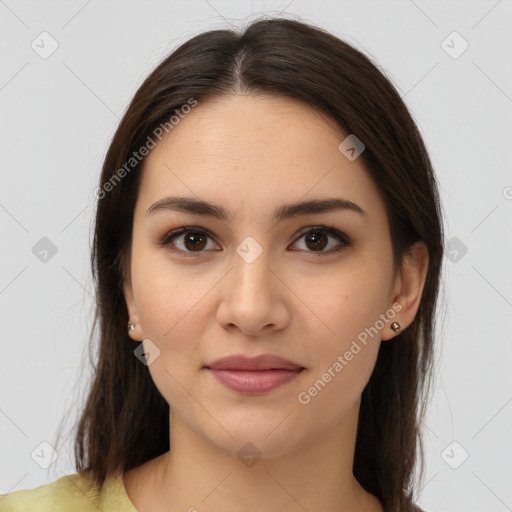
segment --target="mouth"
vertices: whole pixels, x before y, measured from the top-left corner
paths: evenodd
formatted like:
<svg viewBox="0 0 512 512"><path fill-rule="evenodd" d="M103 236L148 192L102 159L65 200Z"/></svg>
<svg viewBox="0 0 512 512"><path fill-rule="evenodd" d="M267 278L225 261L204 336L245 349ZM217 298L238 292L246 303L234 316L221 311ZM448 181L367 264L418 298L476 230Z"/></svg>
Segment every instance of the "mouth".
<svg viewBox="0 0 512 512"><path fill-rule="evenodd" d="M304 368L302 365L281 357L270 354L264 354L253 357L249 357L242 354L236 354L219 359L216 361L205 366L207 368L217 370L244 370L248 371L279 370L295 370Z"/></svg>
<svg viewBox="0 0 512 512"><path fill-rule="evenodd" d="M288 360L268 354L250 358L243 355L228 356L203 367L214 376L216 380L229 389L248 395L254 395L266 393L287 384L305 371L305 367Z"/></svg>
<svg viewBox="0 0 512 512"><path fill-rule="evenodd" d="M217 380L226 387L232 390L243 394L252 395L260 394L268 392L278 388L289 382L295 378L305 370L305 368L293 370L279 369L257 370L221 370L206 368Z"/></svg>

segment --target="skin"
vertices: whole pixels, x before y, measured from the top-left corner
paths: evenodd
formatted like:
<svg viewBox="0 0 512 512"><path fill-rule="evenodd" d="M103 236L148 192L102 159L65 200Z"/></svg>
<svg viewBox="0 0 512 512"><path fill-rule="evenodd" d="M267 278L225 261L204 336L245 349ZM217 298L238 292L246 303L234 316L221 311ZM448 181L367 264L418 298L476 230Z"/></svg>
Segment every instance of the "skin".
<svg viewBox="0 0 512 512"><path fill-rule="evenodd" d="M161 352L148 367L153 381L170 406L170 451L124 474L126 493L139 511L302 511L383 511L381 503L355 480L352 469L361 394L372 373L381 342L397 336L389 325L398 320L405 329L417 313L429 259L425 244L417 243L413 256L407 259L401 276L393 277L391 240L385 206L360 157L350 162L337 148L346 135L329 116L291 99L262 95L230 95L198 104L146 158L134 215L133 236L124 289L131 322L138 322L130 335L137 342L148 338ZM275 354L305 366L306 370L286 385L255 398L224 388L203 366L227 355L243 353L250 356L266 353ZM402 309L386 324L306 406L298 402L297 395L306 390L347 350L358 335L396 304ZM357 203L367 215L341 210L304 215L274 223L270 215L274 208L299 200L341 197ZM169 195L199 198L224 207L234 218L229 221L169 210L146 215L149 206ZM320 225L334 227L351 238L352 244L337 252L328 252L341 243L332 235L325 235L328 245L320 255L300 230ZM165 248L157 243L164 235L182 225L200 227L213 233L198 254L182 234ZM263 252L250 264L237 254L236 249L248 235L257 241ZM251 468L241 463L236 453L249 441L263 454Z"/></svg>

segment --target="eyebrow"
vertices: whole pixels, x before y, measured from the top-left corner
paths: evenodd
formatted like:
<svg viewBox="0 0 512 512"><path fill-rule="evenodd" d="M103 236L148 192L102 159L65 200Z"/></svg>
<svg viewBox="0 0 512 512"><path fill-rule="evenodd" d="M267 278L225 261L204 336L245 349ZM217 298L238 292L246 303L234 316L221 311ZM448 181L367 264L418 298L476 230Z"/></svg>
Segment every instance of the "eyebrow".
<svg viewBox="0 0 512 512"><path fill-rule="evenodd" d="M342 198L328 198L305 201L283 205L275 209L273 213L273 221L277 222L302 215L324 213L336 211L351 211L366 216L367 214L360 206L353 202ZM160 211L166 211L170 210L212 217L221 220L231 221L232 217L223 207L195 198L170 196L162 199L156 202L147 209L146 216L153 214Z"/></svg>

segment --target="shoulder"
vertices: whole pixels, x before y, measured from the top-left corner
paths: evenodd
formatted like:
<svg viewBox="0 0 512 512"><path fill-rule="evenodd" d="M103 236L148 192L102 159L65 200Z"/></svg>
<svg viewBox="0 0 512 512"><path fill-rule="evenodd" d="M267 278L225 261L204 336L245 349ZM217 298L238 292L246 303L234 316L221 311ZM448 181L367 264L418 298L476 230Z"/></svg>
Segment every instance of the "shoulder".
<svg viewBox="0 0 512 512"><path fill-rule="evenodd" d="M75 474L63 476L52 482L32 489L20 490L4 495L0 495L0 512L22 512L29 511L40 512L64 510L72 505L75 510L85 511L97 509L93 501L97 493L92 482L85 475L85 473L75 473Z"/></svg>
<svg viewBox="0 0 512 512"><path fill-rule="evenodd" d="M129 501L124 500L121 476L108 478L101 491L93 480L88 477L87 472L81 472L61 477L53 482L28 490L19 490L12 493L0 496L0 512L63 512L71 510L78 512L96 512L103 509L105 505L120 505L114 510L130 512L134 510Z"/></svg>

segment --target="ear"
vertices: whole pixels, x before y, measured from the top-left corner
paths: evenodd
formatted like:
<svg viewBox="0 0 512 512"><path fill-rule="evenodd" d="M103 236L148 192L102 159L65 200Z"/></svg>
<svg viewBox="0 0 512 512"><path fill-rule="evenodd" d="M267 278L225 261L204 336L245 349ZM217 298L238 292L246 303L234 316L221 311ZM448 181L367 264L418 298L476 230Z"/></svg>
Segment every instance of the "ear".
<svg viewBox="0 0 512 512"><path fill-rule="evenodd" d="M389 326L395 321L399 322L403 330L412 323L419 307L428 269L429 256L427 247L423 241L418 241L410 248L410 252L404 258L401 274L396 279L391 296L390 309L394 303L397 313L393 320L389 322L382 332L382 341L390 339L397 335ZM401 305L400 312L396 308L397 303Z"/></svg>
<svg viewBox="0 0 512 512"><path fill-rule="evenodd" d="M129 255L122 263L123 287L123 292L128 313L129 324L135 324L135 329L127 332L131 339L135 341L142 341L143 337L138 315L137 308L135 303L131 278L131 259Z"/></svg>

